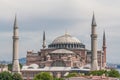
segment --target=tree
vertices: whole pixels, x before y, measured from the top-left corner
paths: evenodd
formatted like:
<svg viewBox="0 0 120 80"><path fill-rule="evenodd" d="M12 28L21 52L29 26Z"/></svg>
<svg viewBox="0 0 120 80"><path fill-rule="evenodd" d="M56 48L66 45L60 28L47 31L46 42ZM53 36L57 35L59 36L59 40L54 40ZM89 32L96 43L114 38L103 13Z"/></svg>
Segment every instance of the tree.
<svg viewBox="0 0 120 80"><path fill-rule="evenodd" d="M12 78L12 74L11 73L4 71L6 72L1 72L0 75L0 80L14 80Z"/></svg>
<svg viewBox="0 0 120 80"><path fill-rule="evenodd" d="M91 75L95 76L94 75L100 76L104 74L109 77L120 77L120 75L118 71L114 69L109 70L111 71L102 70L92 71L88 74Z"/></svg>
<svg viewBox="0 0 120 80"><path fill-rule="evenodd" d="M12 76L13 80L23 80L22 76L19 74L18 73L14 73Z"/></svg>
<svg viewBox="0 0 120 80"><path fill-rule="evenodd" d="M111 77L120 77L120 75L118 71L114 69L110 69L112 70L108 71L108 76Z"/></svg>
<svg viewBox="0 0 120 80"><path fill-rule="evenodd" d="M72 77L77 77L78 75L78 73L72 72L74 73L70 73L66 76L67 78Z"/></svg>
<svg viewBox="0 0 120 80"><path fill-rule="evenodd" d="M95 71L92 71L88 74L91 75L91 74L94 75L100 76L104 74L107 75L107 71L105 70L99 70Z"/></svg>
<svg viewBox="0 0 120 80"><path fill-rule="evenodd" d="M12 71L12 63L8 64L8 70L11 71ZM20 65L20 68L22 68L22 64L18 64Z"/></svg>
<svg viewBox="0 0 120 80"><path fill-rule="evenodd" d="M8 64L8 70L11 71L12 71L12 64Z"/></svg>
<svg viewBox="0 0 120 80"><path fill-rule="evenodd" d="M12 76L12 73L5 71L3 72L1 72L0 75L0 80L23 80L21 75L17 73L14 73Z"/></svg>
<svg viewBox="0 0 120 80"><path fill-rule="evenodd" d="M49 74L51 73L45 72L40 72L42 73L37 74L34 78L33 80L53 80L53 77Z"/></svg>

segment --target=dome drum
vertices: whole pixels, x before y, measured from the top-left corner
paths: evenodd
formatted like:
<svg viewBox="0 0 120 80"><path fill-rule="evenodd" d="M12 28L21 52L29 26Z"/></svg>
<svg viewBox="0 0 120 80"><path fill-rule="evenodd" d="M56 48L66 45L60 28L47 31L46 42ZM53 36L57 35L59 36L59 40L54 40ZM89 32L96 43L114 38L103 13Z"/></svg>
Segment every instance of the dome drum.
<svg viewBox="0 0 120 80"><path fill-rule="evenodd" d="M75 49L85 48L85 45L81 43L76 44L78 43L63 43L65 44L61 43L63 44L58 43L60 44L51 44L47 47L50 48L61 49L65 48L72 49L74 48Z"/></svg>

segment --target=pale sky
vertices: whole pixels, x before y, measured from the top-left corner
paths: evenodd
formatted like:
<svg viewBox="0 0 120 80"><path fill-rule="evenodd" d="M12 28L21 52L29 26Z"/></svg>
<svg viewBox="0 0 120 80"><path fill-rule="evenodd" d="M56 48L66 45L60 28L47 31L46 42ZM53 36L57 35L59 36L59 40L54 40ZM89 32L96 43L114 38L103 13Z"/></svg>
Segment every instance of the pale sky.
<svg viewBox="0 0 120 80"><path fill-rule="evenodd" d="M20 39L19 43L20 43L19 53L20 57L26 57L27 51L28 50L34 50L34 52L38 52L41 48L42 44L42 37L44 29L46 32L46 39L47 45L51 43L56 37L63 35L66 31L73 36L77 37L81 42L85 44L87 49L90 49L90 45L91 40L90 36L91 32L91 23L93 11L94 11L97 24L98 40L98 49L102 49L102 38L104 29L106 31L107 47L107 62L118 63L120 63L119 53L120 47L119 43L120 39L119 32L120 34L120 0L0 0L0 51L0 60L12 60L12 37L13 27L14 17L16 13L17 15L18 23Z"/></svg>

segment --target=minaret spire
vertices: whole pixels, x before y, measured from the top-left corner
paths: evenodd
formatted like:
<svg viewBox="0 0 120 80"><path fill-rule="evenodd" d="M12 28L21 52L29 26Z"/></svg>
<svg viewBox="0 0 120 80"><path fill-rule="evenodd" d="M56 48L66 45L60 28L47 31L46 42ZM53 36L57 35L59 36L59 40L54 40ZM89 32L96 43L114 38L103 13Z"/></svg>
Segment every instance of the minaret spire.
<svg viewBox="0 0 120 80"><path fill-rule="evenodd" d="M106 65L106 50L107 46L106 48L106 42L105 31L103 33L103 46L102 46L104 54L104 68Z"/></svg>
<svg viewBox="0 0 120 80"><path fill-rule="evenodd" d="M43 46L42 44L43 50L46 46L46 42L45 31L43 33Z"/></svg>
<svg viewBox="0 0 120 80"><path fill-rule="evenodd" d="M20 69L18 57L19 51L19 37L18 32L17 19L16 14L15 16L14 24L13 33L13 58L12 65L13 65L12 69L12 73L20 73Z"/></svg>
<svg viewBox="0 0 120 80"><path fill-rule="evenodd" d="M93 26L97 26L94 14L94 13L93 11L92 23L91 25Z"/></svg>
<svg viewBox="0 0 120 80"><path fill-rule="evenodd" d="M15 14L14 26L15 27L13 28L18 27L17 24L17 15Z"/></svg>
<svg viewBox="0 0 120 80"><path fill-rule="evenodd" d="M106 41L105 30L103 33L103 47L106 47Z"/></svg>
<svg viewBox="0 0 120 80"><path fill-rule="evenodd" d="M96 26L97 26L96 23L94 13L93 14L91 28L91 48L92 58L91 62L92 60L91 66L91 70L98 70L98 66L97 55L97 39Z"/></svg>

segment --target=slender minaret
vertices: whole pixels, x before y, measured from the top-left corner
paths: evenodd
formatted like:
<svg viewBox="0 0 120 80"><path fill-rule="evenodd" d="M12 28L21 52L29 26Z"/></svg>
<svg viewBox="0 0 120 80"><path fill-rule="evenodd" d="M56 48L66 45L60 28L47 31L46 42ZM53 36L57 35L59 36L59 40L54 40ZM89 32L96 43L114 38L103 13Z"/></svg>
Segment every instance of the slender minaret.
<svg viewBox="0 0 120 80"><path fill-rule="evenodd" d="M106 65L106 47L107 49L106 45L106 41L105 32L104 30L103 37L103 46L102 46L104 54L104 61L103 59L104 62L103 67L107 66Z"/></svg>
<svg viewBox="0 0 120 80"><path fill-rule="evenodd" d="M92 61L91 65L91 69L92 71L97 70L98 70L98 66L97 55L97 38L96 25L97 27L94 14L93 12L93 15L91 27L92 28L91 31L91 51L92 55L92 59L91 63Z"/></svg>
<svg viewBox="0 0 120 80"><path fill-rule="evenodd" d="M12 69L12 73L20 73L20 69L18 57L19 49L19 39L18 32L17 19L15 15L14 25L13 32L13 58L12 65L13 65Z"/></svg>
<svg viewBox="0 0 120 80"><path fill-rule="evenodd" d="M44 50L46 46L46 44L45 34L45 30L43 33L43 45L42 46Z"/></svg>

